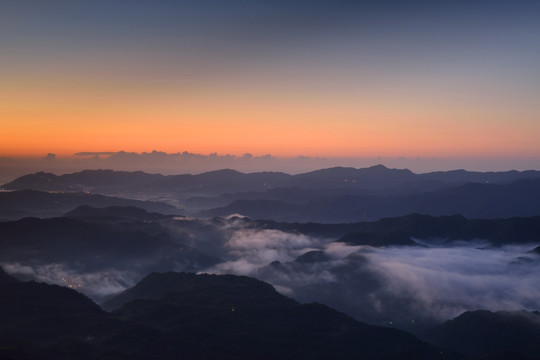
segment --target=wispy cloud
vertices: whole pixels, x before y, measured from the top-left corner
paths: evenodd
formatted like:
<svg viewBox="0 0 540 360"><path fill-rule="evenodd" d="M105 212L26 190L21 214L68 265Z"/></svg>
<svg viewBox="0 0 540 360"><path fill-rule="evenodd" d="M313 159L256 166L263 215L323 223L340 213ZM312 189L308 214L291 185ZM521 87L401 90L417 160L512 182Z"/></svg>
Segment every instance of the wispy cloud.
<svg viewBox="0 0 540 360"><path fill-rule="evenodd" d="M483 243L456 242L425 247L393 247L375 248L364 246L352 246L274 230L262 230L236 231L225 245L224 262L206 271L220 273L231 273L254 276L271 283L279 290L302 301L318 301L329 304L362 320L374 323L388 323L407 328L414 324L439 322L453 317L467 310L482 309L495 310L540 309L540 279L537 275L540 270L540 257L527 253L534 245L490 247ZM294 261L298 256L310 251L320 251L323 255L314 260Z"/></svg>
<svg viewBox="0 0 540 360"><path fill-rule="evenodd" d="M118 293L134 285L138 277L130 271L122 271L113 269L98 271L81 271L66 264L57 263L45 264L4 263L0 265L5 271L22 280L32 280L69 287L81 292L90 297L98 301L108 295Z"/></svg>

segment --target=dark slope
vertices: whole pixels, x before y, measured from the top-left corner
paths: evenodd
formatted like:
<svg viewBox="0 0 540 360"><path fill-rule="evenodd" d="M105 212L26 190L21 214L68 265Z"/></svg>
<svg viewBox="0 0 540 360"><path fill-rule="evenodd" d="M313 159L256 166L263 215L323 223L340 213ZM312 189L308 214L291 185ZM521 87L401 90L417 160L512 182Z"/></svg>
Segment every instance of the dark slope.
<svg viewBox="0 0 540 360"><path fill-rule="evenodd" d="M514 182L523 179L536 179L540 178L540 171L535 170L517 171L516 170L497 172L484 172L468 171L461 169L457 170L445 171L440 171L421 174L417 174L420 178L438 181L443 181L449 183L498 183L502 184Z"/></svg>
<svg viewBox="0 0 540 360"><path fill-rule="evenodd" d="M291 222L322 222L331 223L360 221L364 219L373 220L385 217L401 216L412 213L421 213L435 216L450 215L458 213L470 218L492 218L518 216L534 216L540 214L540 180L524 180L505 185L468 183L457 187L426 193L404 196L359 196L343 195L325 198L301 204L282 201L264 200L237 200L224 207L207 210L199 213L202 217L224 216L235 213L245 215L255 219L262 219Z"/></svg>
<svg viewBox="0 0 540 360"><path fill-rule="evenodd" d="M36 216L40 217L53 216L59 216L82 205L88 205L94 207L123 206L131 206L138 207L153 212L157 212L167 214L176 214L181 211L173 206L163 203L157 202L133 200L94 194L84 193L53 193L30 190L21 190L23 191L5 192L0 192L0 219L16 219L28 216Z"/></svg>
<svg viewBox="0 0 540 360"><path fill-rule="evenodd" d="M103 208L99 208L86 205L82 205L64 214L65 217L78 218L84 220L111 222L116 221L155 221L172 217L158 213L149 212L141 208L130 206L111 206Z"/></svg>
<svg viewBox="0 0 540 360"><path fill-rule="evenodd" d="M168 273L153 273L147 276L139 282L133 287L119 294L102 304L103 309L112 310L118 308L132 301L140 299L159 299L164 295L170 293L181 293L187 296L191 296L195 293L200 292L223 292L238 299L248 296L254 301L269 301L284 302L287 304L295 304L295 301L277 293L270 284L251 278L243 276L227 275L213 275L207 274L195 275L191 273L180 273L170 272ZM213 300L220 301L218 298Z"/></svg>
<svg viewBox="0 0 540 360"><path fill-rule="evenodd" d="M396 184L390 184L386 187L376 188L359 187L358 183L351 181L341 185L342 180L339 182L331 183L329 188L322 187L312 188L302 187L302 185L273 188L263 191L257 192L257 191L233 193L227 193L216 196L198 196L187 198L181 202L192 214L207 209L226 206L237 200L265 200L286 202L292 204L304 204L334 197L341 196L394 196L398 195L403 196L429 192L452 186L456 186L436 180L416 180L404 182ZM384 179L381 179L380 185L384 184ZM309 186L308 182L304 186Z"/></svg>
<svg viewBox="0 0 540 360"><path fill-rule="evenodd" d="M122 321L107 313L85 296L71 289L42 283L13 281L6 283L0 281L0 359L11 360L46 360L69 359L87 360L104 359L128 359L128 357L118 357L117 353L124 353L124 350L107 341L120 332L128 332L143 334L145 329L141 329L138 325Z"/></svg>
<svg viewBox="0 0 540 360"><path fill-rule="evenodd" d="M263 190L286 182L292 176L282 173L266 172L246 174L233 170L225 169L194 175L189 174L179 175L172 175L148 174L141 172L127 172L108 170L88 170L76 173L57 176L53 174L42 172L23 176L3 186L6 190L16 190L29 189L51 191L90 191L100 193L132 192L137 191L156 193L167 192L208 193L219 194L224 192L254 190Z"/></svg>
<svg viewBox="0 0 540 360"><path fill-rule="evenodd" d="M324 188L309 189L298 187L285 187L273 188L265 191L259 192L254 191L250 192L228 193L213 197L191 197L182 201L182 204L193 212L199 210L225 206L237 200L259 200L280 201L287 202L291 204L304 204L314 200L343 194L352 195L363 195L368 194L371 190L359 189L350 189L332 188L328 189Z"/></svg>
<svg viewBox="0 0 540 360"><path fill-rule="evenodd" d="M67 288L31 282L0 282L0 359L180 359L366 359L440 359L440 350L425 343L402 331L362 324L321 304L302 305L279 294L268 284L246 277L167 273L150 275L132 289L152 299L131 301L112 314L104 312L87 298ZM449 352L444 358L453 359L459 358Z"/></svg>
<svg viewBox="0 0 540 360"><path fill-rule="evenodd" d="M205 194L213 194L217 195L229 192L246 191L261 191L270 188L286 184L291 175L278 172L243 173L233 170L225 169L194 175L187 174L183 175L170 175L159 181L151 185L138 188L138 190L161 192L165 191L179 194L184 193Z"/></svg>
<svg viewBox="0 0 540 360"><path fill-rule="evenodd" d="M3 283L13 283L18 281L17 279L12 276L8 274L0 267L0 284Z"/></svg>
<svg viewBox="0 0 540 360"><path fill-rule="evenodd" d="M411 239L448 241L457 240L487 240L496 245L516 243L540 243L540 216L493 219L468 219L460 215L434 217L429 215L410 214L405 216L380 219L376 221L336 224L314 223L291 223L255 220L245 218L241 220L246 228L274 229L294 233L299 233L315 237L326 238L332 238L354 245L386 246L391 245L416 245ZM212 221L220 220L216 218Z"/></svg>
<svg viewBox="0 0 540 360"><path fill-rule="evenodd" d="M29 189L43 191L78 191L96 189L106 190L107 189L115 189L125 187L140 186L144 184L156 182L165 176L158 174L148 174L140 171L130 172L107 170L85 170L85 171L57 176L51 173L40 172L33 174L22 176L9 183L2 187L9 190L22 190Z"/></svg>
<svg viewBox="0 0 540 360"><path fill-rule="evenodd" d="M134 287L114 299L114 306L126 303L113 313L125 320L134 322L160 332L159 339L141 339L136 346L141 353L153 348L153 358L169 358L171 351L185 359L213 358L228 359L296 359L302 358L319 359L355 359L359 358L380 359L440 359L440 351L427 346L407 333L391 329L362 324L345 315L320 304L302 305L277 293L270 285L248 277L167 273L150 275ZM118 340L129 342L122 335ZM145 298L128 302L124 302L138 298Z"/></svg>
<svg viewBox="0 0 540 360"><path fill-rule="evenodd" d="M343 188L357 187L373 189L397 185L401 183L411 181L415 179L416 175L409 170L405 169L389 169L382 165L378 165L367 168L358 169L345 167L337 167L318 170L294 176L291 185L309 188L334 188L338 187Z"/></svg>
<svg viewBox="0 0 540 360"><path fill-rule="evenodd" d="M94 270L112 267L118 269L125 268L147 272L151 271L176 269L197 270L201 267L214 264L216 260L186 246L177 243L166 234L150 235L145 232L122 226L117 227L106 224L91 223L72 218L50 218L46 219L26 218L19 221L0 223L0 260L6 262L63 263L75 266L80 270Z"/></svg>
<svg viewBox="0 0 540 360"><path fill-rule="evenodd" d="M434 217L426 215L413 214L402 217L387 218L374 222L357 224L359 231L352 232L337 240L353 245L403 245L412 244L411 238L426 240L433 239L449 241L456 240L487 240L496 245L515 243L531 243L540 241L540 216L525 218L491 219L467 219L461 215Z"/></svg>
<svg viewBox="0 0 540 360"><path fill-rule="evenodd" d="M402 231L387 231L378 233L362 232L356 232L347 234L337 240L339 242L343 242L352 245L367 245L376 247L378 246L405 245L414 246L418 244L411 240L411 236L409 233Z"/></svg>
<svg viewBox="0 0 540 360"><path fill-rule="evenodd" d="M0 358L20 358L73 358L90 358L86 356L81 356L79 351L71 354L71 347L76 344L78 348L90 339L109 333L118 321L112 319L110 315L104 312L94 303L83 295L73 290L59 286L33 282L21 282L13 279L8 282L0 280L0 347ZM58 349L56 344L63 343L64 349Z"/></svg>
<svg viewBox="0 0 540 360"><path fill-rule="evenodd" d="M205 210L202 216L221 216L233 213L242 213L254 218L284 221L348 222L394 216L415 212L437 215L460 213L468 217L489 217L530 216L539 214L537 197L539 185L523 184L509 193L507 188L501 189L508 194L501 196L499 186L522 180L540 181L540 171L519 171L478 173L461 170L421 174L415 174L405 169L389 169L381 165L361 169L337 167L296 175L274 172L243 173L228 169L220 170L194 175L164 175L106 170L91 170L57 176L49 173L38 173L24 176L4 185L3 189L14 190L30 189L52 191L82 191L138 199L142 196L158 197L181 204L187 214L196 215ZM11 219L23 217L28 209L14 208L5 209L3 217ZM142 207L150 211L173 213L171 209L160 209L134 204L86 204L101 207L114 205ZM522 197L528 186L532 199Z"/></svg>
<svg viewBox="0 0 540 360"><path fill-rule="evenodd" d="M540 358L540 313L536 312L517 311L511 312L505 311L493 312L480 310L478 311L466 312L436 328L426 333L425 339L434 344L445 347L473 356L485 356L485 358L516 359L520 357ZM493 354L489 358L487 354Z"/></svg>

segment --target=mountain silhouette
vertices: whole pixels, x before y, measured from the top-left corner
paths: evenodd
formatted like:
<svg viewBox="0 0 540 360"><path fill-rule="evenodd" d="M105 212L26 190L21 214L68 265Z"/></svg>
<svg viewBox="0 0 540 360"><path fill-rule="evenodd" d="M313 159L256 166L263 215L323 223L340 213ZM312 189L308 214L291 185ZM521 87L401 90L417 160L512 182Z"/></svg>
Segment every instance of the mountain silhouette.
<svg viewBox="0 0 540 360"><path fill-rule="evenodd" d="M363 324L322 304L301 304L278 293L268 284L248 277L179 273L153 273L124 293L122 302L130 300L112 313L106 313L84 296L68 288L32 282L0 282L0 289L3 295L0 299L0 358L5 359L156 359L294 359L301 358L324 359L439 359L441 351L403 331ZM446 359L461 359L455 353L447 352Z"/></svg>
<svg viewBox="0 0 540 360"><path fill-rule="evenodd" d="M483 310L478 310L464 313L434 329L426 332L424 338L434 344L452 349L471 356L486 356L491 354L489 358L511 359L524 358L540 358L540 313L536 312L518 311L502 311L494 312Z"/></svg>
<svg viewBox="0 0 540 360"><path fill-rule="evenodd" d="M518 216L534 216L540 214L540 180L521 180L508 184L488 184L470 183L429 192L403 196L399 195L385 196L363 195L341 195L321 198L303 203L290 203L286 201L281 201L261 199L249 200L235 200L227 206L201 211L197 215L204 217L224 216L236 213L258 219L292 222L324 222L329 223L354 222L406 215L412 213L419 213L435 216L461 214L469 218L496 218Z"/></svg>
<svg viewBox="0 0 540 360"><path fill-rule="evenodd" d="M42 172L22 176L9 183L3 185L3 189L12 190L31 189L45 191L88 191L107 194L129 192L167 193L184 194L217 195L241 191L261 191L284 187L296 187L304 189L340 189L344 190L377 189L403 186L406 188L415 182L432 189L449 185L454 186L468 182L483 183L507 183L523 179L539 179L540 175L539 171L473 172L462 170L416 174L406 169L389 169L381 164L367 168L358 169L343 167L330 168L294 175L277 172L242 173L231 169L217 170L195 175L188 174L172 175L148 174L140 171L130 172L107 170L87 170L71 174L57 175Z"/></svg>
<svg viewBox="0 0 540 360"><path fill-rule="evenodd" d="M0 260L6 262L26 262L46 264L55 263L69 264L80 270L95 270L112 268L143 272L181 268L188 270L198 270L203 267L215 264L217 260L201 253L194 249L176 242L166 233L153 235L124 224L116 226L83 221L79 219L65 217L44 219L28 218L12 222L0 223Z"/></svg>
<svg viewBox="0 0 540 360"><path fill-rule="evenodd" d="M167 219L169 216L154 212L149 212L141 208L133 206L109 206L104 208L94 207L87 205L82 205L64 214L65 217L78 218L83 220L104 221L124 220L125 221L155 221L161 219Z"/></svg>
<svg viewBox="0 0 540 360"><path fill-rule="evenodd" d="M24 217L34 216L37 217L46 217L59 216L80 206L85 205L99 208L113 206L131 206L141 208L151 212L157 212L167 214L176 214L181 213L179 209L171 205L162 202L144 201L121 198L81 192L77 193L47 192L31 190L20 190L22 191L4 192L0 192L0 218L15 220Z"/></svg>
<svg viewBox="0 0 540 360"><path fill-rule="evenodd" d="M293 222L351 222L403 215L416 212L434 215L448 215L460 213L467 217L484 218L539 215L540 171L472 172L461 170L416 174L406 169L390 169L380 165L367 168L360 169L341 167L323 169L296 175L274 172L243 173L229 169L218 170L200 174L166 175L106 170L87 170L73 174L57 175L42 172L23 176L3 186L6 190L29 190L74 192L81 191L127 198L139 199L143 196L167 200L176 205L180 204L187 215L210 217L239 213L258 219L268 219ZM4 218L13 219L36 214L23 213L30 210L15 206L10 208L2 207L0 202L0 210L4 210ZM173 209L150 208L150 204L142 205L124 203L94 204L86 203L92 206L139 206L153 212L174 213ZM85 203L79 203L69 208L63 207L63 213Z"/></svg>
<svg viewBox="0 0 540 360"><path fill-rule="evenodd" d="M357 231L349 233L337 240L352 245L370 245L374 246L381 245L414 245L413 238L426 240L435 239L447 241L458 240L487 240L494 244L499 245L514 243L534 243L540 241L540 216L521 218L493 219L468 219L460 215L434 217L429 215L411 214L403 217L387 218L376 221L356 224Z"/></svg>
<svg viewBox="0 0 540 360"><path fill-rule="evenodd" d="M87 359L94 358L92 349L87 353L89 341L95 338L109 333L112 328L119 329L118 322L89 299L83 295L69 288L34 282L22 282L12 278L8 281L0 281L0 350L0 359L40 359L75 358ZM0 274L5 274L1 268Z"/></svg>
<svg viewBox="0 0 540 360"><path fill-rule="evenodd" d="M149 327L162 333L159 343L174 343L169 345L185 358L221 358L291 359L302 358L325 359L331 358L344 359L368 358L373 359L398 359L402 358L435 359L440 355L440 351L428 346L403 331L363 324L322 304L301 304L276 292L270 285L255 279L240 276L175 273L151 274L136 285L105 304L106 307L119 307L113 313L125 320ZM156 349L156 355L166 357L166 350ZM142 346L154 348L152 338Z"/></svg>

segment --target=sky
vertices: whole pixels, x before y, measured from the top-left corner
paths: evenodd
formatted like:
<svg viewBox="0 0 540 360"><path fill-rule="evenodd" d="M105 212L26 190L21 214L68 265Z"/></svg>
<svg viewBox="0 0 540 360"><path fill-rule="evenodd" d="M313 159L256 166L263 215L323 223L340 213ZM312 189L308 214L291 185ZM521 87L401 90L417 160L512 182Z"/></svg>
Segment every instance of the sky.
<svg viewBox="0 0 540 360"><path fill-rule="evenodd" d="M455 0L451 1L349 0L175 0L58 0L38 1L0 0L0 159L42 158L50 153L66 158L82 152L151 152L241 155L324 158L408 158L485 159L487 164L499 158L498 168L526 167L540 169L540 3L536 0Z"/></svg>

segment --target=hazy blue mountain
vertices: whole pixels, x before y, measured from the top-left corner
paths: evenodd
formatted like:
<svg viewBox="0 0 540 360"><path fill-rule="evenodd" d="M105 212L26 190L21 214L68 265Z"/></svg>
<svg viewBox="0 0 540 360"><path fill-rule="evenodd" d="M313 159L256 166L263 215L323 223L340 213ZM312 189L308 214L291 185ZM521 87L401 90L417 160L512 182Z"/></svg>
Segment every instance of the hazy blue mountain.
<svg viewBox="0 0 540 360"><path fill-rule="evenodd" d="M136 222L133 226L121 224L116 225L88 222L73 218L50 218L46 219L27 218L17 221L0 223L0 262L39 264L62 264L79 272L98 271L110 269L127 270L131 273L143 275L151 271L164 271L176 269L190 270L194 271L215 264L217 260L185 245L180 244L164 231L157 234L150 234L139 229Z"/></svg>
<svg viewBox="0 0 540 360"><path fill-rule="evenodd" d="M377 165L367 168L357 169L353 168L339 167L318 170L294 176L291 182L292 186L300 186L310 188L352 188L352 187L373 189L394 186L404 182L412 181L416 175L409 170L405 169L389 169L382 165Z"/></svg>
<svg viewBox="0 0 540 360"><path fill-rule="evenodd" d="M24 190L29 189L43 191L79 191L95 189L114 189L130 187L158 181L164 176L159 174L148 174L140 171L130 172L107 170L85 170L85 171L57 176L51 173L40 172L33 174L22 176L9 183L2 187L9 190Z"/></svg>
<svg viewBox="0 0 540 360"><path fill-rule="evenodd" d="M523 218L491 219L467 219L461 215L434 217L426 215L413 214L402 217L380 219L375 222L357 223L357 231L349 233L337 240L353 245L408 245L406 239L436 239L448 241L457 240L485 240L497 245L516 243L529 243L540 242L540 216Z"/></svg>
<svg viewBox="0 0 540 360"><path fill-rule="evenodd" d="M134 200L88 193L82 192L76 193L50 192L46 192L30 190L20 190L22 191L4 192L0 192L0 219L18 219L29 216L42 217L59 216L82 205L86 205L94 207L123 206L131 206L141 208L153 212L157 212L167 214L178 214L181 210L171 205L160 202Z"/></svg>
<svg viewBox="0 0 540 360"><path fill-rule="evenodd" d="M183 193L209 193L218 194L226 192L252 190L263 190L281 183L292 176L282 173L265 172L246 174L233 170L224 169L195 175L190 174L165 176L158 174L149 174L142 172L127 172L108 170L86 170L78 173L68 174L58 176L50 173L39 173L22 176L7 184L2 185L5 190L18 190L29 189L49 191L90 191L96 193L105 193L142 192L155 194L164 192Z"/></svg>
<svg viewBox="0 0 540 360"><path fill-rule="evenodd" d="M491 354L490 358L497 358L510 360L524 357L536 359L540 358L540 313L523 311L503 311L493 312L482 310L466 312L434 329L427 331L424 338L434 344L452 349L471 356L477 356Z"/></svg>
<svg viewBox="0 0 540 360"><path fill-rule="evenodd" d="M353 187L345 188L341 187L327 188L307 188L298 186L290 187L280 187L258 192L254 191L250 192L228 193L216 196L195 196L182 200L182 204L191 214L206 209L225 206L237 200L267 200L287 202L293 204L305 204L327 198L339 196L392 196L399 195L403 196L433 191L449 187L453 185L441 181L431 180L421 180L419 181L410 181L391 186L380 188L363 188Z"/></svg>
<svg viewBox="0 0 540 360"><path fill-rule="evenodd" d="M524 193L538 194L539 171L473 172L462 170L416 174L406 169L389 169L381 165L360 169L340 167L324 169L296 175L274 172L242 173L234 170L226 169L197 174L166 175L106 170L88 170L71 174L57 175L42 172L23 176L3 186L6 190L21 190L26 189L73 192L81 191L134 199L158 199L182 208L185 214L192 216L222 216L238 212L254 218L294 222L353 222L367 219L374 220L382 217L399 216L415 212L437 215L460 213L468 217L490 217L531 216L539 213L536 198L523 200ZM0 214L5 220L40 214L16 207L4 209ZM93 204L88 205L96 206L127 205L143 207L150 211L173 214L173 210L133 204ZM504 187L519 181L525 181L514 190Z"/></svg>
<svg viewBox="0 0 540 360"><path fill-rule="evenodd" d="M65 217L77 218L85 220L100 221L106 222L115 221L157 221L157 220L170 218L170 216L154 212L149 212L141 208L133 206L110 206L103 208L94 207L87 205L82 205L64 214Z"/></svg>
<svg viewBox="0 0 540 360"><path fill-rule="evenodd" d="M490 184L470 183L426 193L402 196L378 196L366 195L360 196L344 195L322 198L302 204L280 201L259 199L255 200L237 200L226 206L202 211L198 215L203 217L224 216L236 213L256 219L263 219L290 222L328 222L332 223L347 222L355 222L365 220L375 220L385 217L401 216L412 213L426 214L435 216L461 214L469 218L497 218L517 216L534 216L540 214L540 180L522 180L508 184Z"/></svg>
<svg viewBox="0 0 540 360"><path fill-rule="evenodd" d="M172 193L186 197L197 195L202 196L217 196L227 193L255 191L262 192L270 189L293 187L305 189L326 189L346 191L353 191L401 188L405 191L433 190L446 185L459 185L467 182L486 183L506 183L523 179L539 179L540 175L539 171L479 172L470 172L462 170L416 174L406 169L389 169L381 165L360 169L339 167L324 169L296 175L275 172L243 173L228 169L213 171L195 175L171 175L149 174L141 172L126 172L107 170L88 170L72 174L58 175L42 172L23 176L3 186L4 189L13 190L30 189L48 191L87 191L110 194L141 193L153 194L160 193Z"/></svg>
<svg viewBox="0 0 540 360"><path fill-rule="evenodd" d="M516 170L497 172L484 172L468 171L461 169L459 170L443 171L431 172L422 174L418 174L419 177L425 179L443 181L449 183L465 183L469 182L480 183L499 183L503 184L513 182L524 179L538 179L540 176L540 171L535 170L517 171Z"/></svg>

